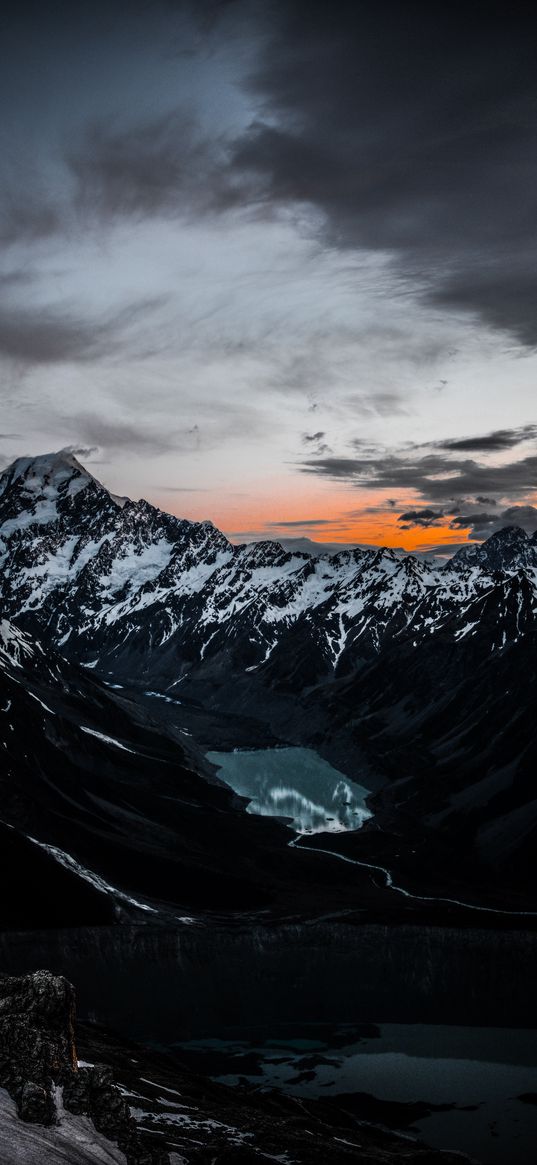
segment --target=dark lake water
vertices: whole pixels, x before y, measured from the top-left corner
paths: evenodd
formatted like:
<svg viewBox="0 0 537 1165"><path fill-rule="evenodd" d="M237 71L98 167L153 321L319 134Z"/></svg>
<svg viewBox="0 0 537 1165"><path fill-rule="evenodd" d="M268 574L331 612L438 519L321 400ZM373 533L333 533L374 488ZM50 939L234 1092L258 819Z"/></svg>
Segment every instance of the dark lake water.
<svg viewBox="0 0 537 1165"><path fill-rule="evenodd" d="M267 816L286 817L291 819L290 824L297 833L336 832L358 829L366 818L372 816L364 802L370 790L350 780L311 749L290 747L264 750L239 750L232 752L208 752L208 759L219 768L219 777L237 793L250 799L246 812Z"/></svg>
<svg viewBox="0 0 537 1165"><path fill-rule="evenodd" d="M537 1159L537 1032L528 1030L413 1024L368 1025L363 1028L314 1026L293 1028L289 1025L267 1032L246 1033L238 1031L224 1038L185 1042L174 1048L199 1069L228 1084L246 1081L258 1088L274 1087L295 1095L328 1097L361 1093L397 1105L423 1105L425 1112L392 1112L379 1106L378 1119L424 1140L438 1148L459 1150L489 1165L527 1165Z"/></svg>

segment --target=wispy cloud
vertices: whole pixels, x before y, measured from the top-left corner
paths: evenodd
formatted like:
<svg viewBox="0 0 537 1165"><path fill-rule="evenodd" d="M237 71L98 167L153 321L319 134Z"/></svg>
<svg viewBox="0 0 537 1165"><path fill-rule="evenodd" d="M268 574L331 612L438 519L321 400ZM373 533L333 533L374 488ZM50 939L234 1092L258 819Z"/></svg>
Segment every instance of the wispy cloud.
<svg viewBox="0 0 537 1165"><path fill-rule="evenodd" d="M332 527L335 525L337 520L322 518L305 518L307 519L271 521L267 523L267 528L273 529L294 528L317 527L329 526Z"/></svg>
<svg viewBox="0 0 537 1165"><path fill-rule="evenodd" d="M157 424L140 426L134 421L130 423L109 418L103 418L100 414L79 413L70 422L77 432L82 441L87 442L92 447L92 451L99 449L116 452L120 451L159 456L166 453L183 451L195 448L197 441L197 433L191 429L167 429L163 426L159 428Z"/></svg>
<svg viewBox="0 0 537 1165"><path fill-rule="evenodd" d="M35 174L27 175L24 181L24 173L20 172L0 190L0 243L6 248L23 243L32 244L55 235L62 229L62 215L60 209L45 191L40 190Z"/></svg>
<svg viewBox="0 0 537 1165"><path fill-rule="evenodd" d="M236 202L232 184L226 178L223 160L217 143L204 136L195 116L180 110L164 114L142 124L122 126L97 122L90 126L76 149L71 148L67 155L67 162L76 182L76 204L84 217L113 220L118 217L137 218L194 214L199 216L218 205L220 210Z"/></svg>
<svg viewBox="0 0 537 1165"><path fill-rule="evenodd" d="M390 490L416 494L426 502L450 503L450 512L454 512L454 503L470 499L482 506L496 504L497 500L525 494L537 489L537 455L531 453L524 457L493 463L488 456L502 454L525 444L534 445L537 438L537 425L529 424L518 428L498 430L487 434L458 438L449 438L424 444L410 443L396 450L385 449L356 437L349 442L358 452L357 457L336 456L307 459L299 465L302 471L337 481L345 481L358 488ZM444 516L442 510L414 509L400 515L399 520L419 524L435 523ZM486 459L461 458L460 453L479 452ZM390 498L380 504L394 506L396 499Z"/></svg>
<svg viewBox="0 0 537 1165"><path fill-rule="evenodd" d="M499 452L511 449L526 441L537 439L537 425L531 424L514 429L507 429L497 430L488 434L463 438L453 438L435 442L436 447L457 452Z"/></svg>
<svg viewBox="0 0 537 1165"><path fill-rule="evenodd" d="M445 515L443 510L437 511L430 509L408 511L399 515L397 520L401 525L403 529L408 530L418 526L426 528L437 525L445 524Z"/></svg>
<svg viewBox="0 0 537 1165"><path fill-rule="evenodd" d="M174 493L191 493L210 492L207 487L193 486L183 486L181 487L165 485L156 485L153 487L157 492Z"/></svg>
<svg viewBox="0 0 537 1165"><path fill-rule="evenodd" d="M28 365L45 365L50 364L95 361L124 349L130 331L142 322L147 324L152 312L162 304L162 298L142 299L98 318L91 318L81 312L77 314L68 303L49 305L15 305L4 296L0 301L0 355Z"/></svg>
<svg viewBox="0 0 537 1165"><path fill-rule="evenodd" d="M513 506L495 514L485 513L472 513L453 516L449 524L452 529L469 528L469 537L486 538L496 531L506 526L518 526L532 534L537 528L537 508L531 505Z"/></svg>
<svg viewBox="0 0 537 1165"><path fill-rule="evenodd" d="M418 458L404 458L389 454L382 458L364 460L360 458L332 457L302 463L302 471L337 481L344 481L357 487L380 489L415 491L427 501L451 501L461 496L476 495L485 491L505 496L523 493L536 489L537 477L537 455L497 466L486 466L473 460L456 460L433 454Z"/></svg>

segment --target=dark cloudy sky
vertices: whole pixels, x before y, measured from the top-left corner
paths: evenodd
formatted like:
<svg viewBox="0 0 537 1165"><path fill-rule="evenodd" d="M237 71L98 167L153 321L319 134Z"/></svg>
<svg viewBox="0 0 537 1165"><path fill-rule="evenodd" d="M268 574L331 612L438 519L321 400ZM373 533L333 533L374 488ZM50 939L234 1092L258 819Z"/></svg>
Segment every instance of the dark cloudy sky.
<svg viewBox="0 0 537 1165"><path fill-rule="evenodd" d="M462 542L513 522L535 529L537 497L537 81L534 22L518 5L363 2L128 0L35 4L22 2L3 8L0 79L2 146L0 306L1 461L71 445L108 486L193 518L210 517L234 537L307 535L322 541L385 542L409 547Z"/></svg>

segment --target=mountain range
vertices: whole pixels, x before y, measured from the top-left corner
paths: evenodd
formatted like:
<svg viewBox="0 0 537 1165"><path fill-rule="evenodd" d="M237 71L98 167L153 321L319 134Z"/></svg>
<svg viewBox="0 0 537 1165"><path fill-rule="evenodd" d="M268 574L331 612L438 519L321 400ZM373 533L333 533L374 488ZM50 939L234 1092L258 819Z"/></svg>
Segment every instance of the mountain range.
<svg viewBox="0 0 537 1165"><path fill-rule="evenodd" d="M487 624L489 650L502 649L522 636L532 623L537 583L537 533L531 538L519 527L503 529L484 543L459 550L447 564L436 565L383 548L318 555L288 551L273 541L234 546L209 522L191 522L162 512L143 500L135 502L112 495L68 453L17 460L0 478L0 564L2 568L1 599L4 615L86 665L132 676L132 660L136 658L138 675L161 676L173 684L202 663L226 653L238 669L257 671L289 650L299 635L316 677L345 674L381 652L390 642L411 638L416 646L443 632L455 643L481 635Z"/></svg>
<svg viewBox="0 0 537 1165"><path fill-rule="evenodd" d="M537 876L534 854L537 819L535 721L537 540L515 526L503 529L481 544L470 544L445 563L425 561L384 548L317 554L288 550L273 540L234 547L210 522L191 522L110 493L67 452L16 460L0 477L0 610L3 618L0 654L6 706L17 707L18 726L10 718L3 745L12 758L9 824L28 818L26 834L34 829L36 771L46 769L38 741L43 729L35 718L50 712L44 739L73 771L62 779L68 786L83 755L84 788L77 788L77 822L106 814L101 770L103 744L115 751L111 800L117 812L122 786L140 793L144 757L165 774L145 790L145 810L157 832L165 828L164 799L169 798L169 765L175 762L206 812L225 810L240 832L275 846L279 825L245 818L214 780L204 749L264 743L308 744L352 776L367 774L374 817L359 834L341 836L340 852L389 860L410 882L442 887L461 877L514 901L532 895ZM47 843L68 850L59 821L67 807L55 811L41 790L44 819L57 812ZM160 855L154 893L163 900L167 848L160 835L147 850ZM175 823L189 835L185 853L199 846L200 827ZM123 810L124 845L134 853L143 843L128 837ZM91 869L91 847L86 838L77 851ZM25 735L34 741L31 763L24 759ZM99 871L104 880L117 876L117 864L110 858L110 873ZM206 852L199 862L210 882ZM173 901L187 900L174 890Z"/></svg>

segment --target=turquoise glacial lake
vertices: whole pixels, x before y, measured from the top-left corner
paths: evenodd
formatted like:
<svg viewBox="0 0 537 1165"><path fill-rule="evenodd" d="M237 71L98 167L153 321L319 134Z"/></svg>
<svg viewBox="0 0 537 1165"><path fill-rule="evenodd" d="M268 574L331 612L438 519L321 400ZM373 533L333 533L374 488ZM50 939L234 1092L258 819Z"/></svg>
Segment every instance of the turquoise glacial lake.
<svg viewBox="0 0 537 1165"><path fill-rule="evenodd" d="M298 747L262 750L239 750L231 752L208 752L207 757L218 769L218 776L238 794L249 799L246 812L253 814L289 819L289 825L297 834L309 834L321 832L340 832L358 829L371 814L366 805L366 798L371 790L351 780L333 767L313 750Z"/></svg>

